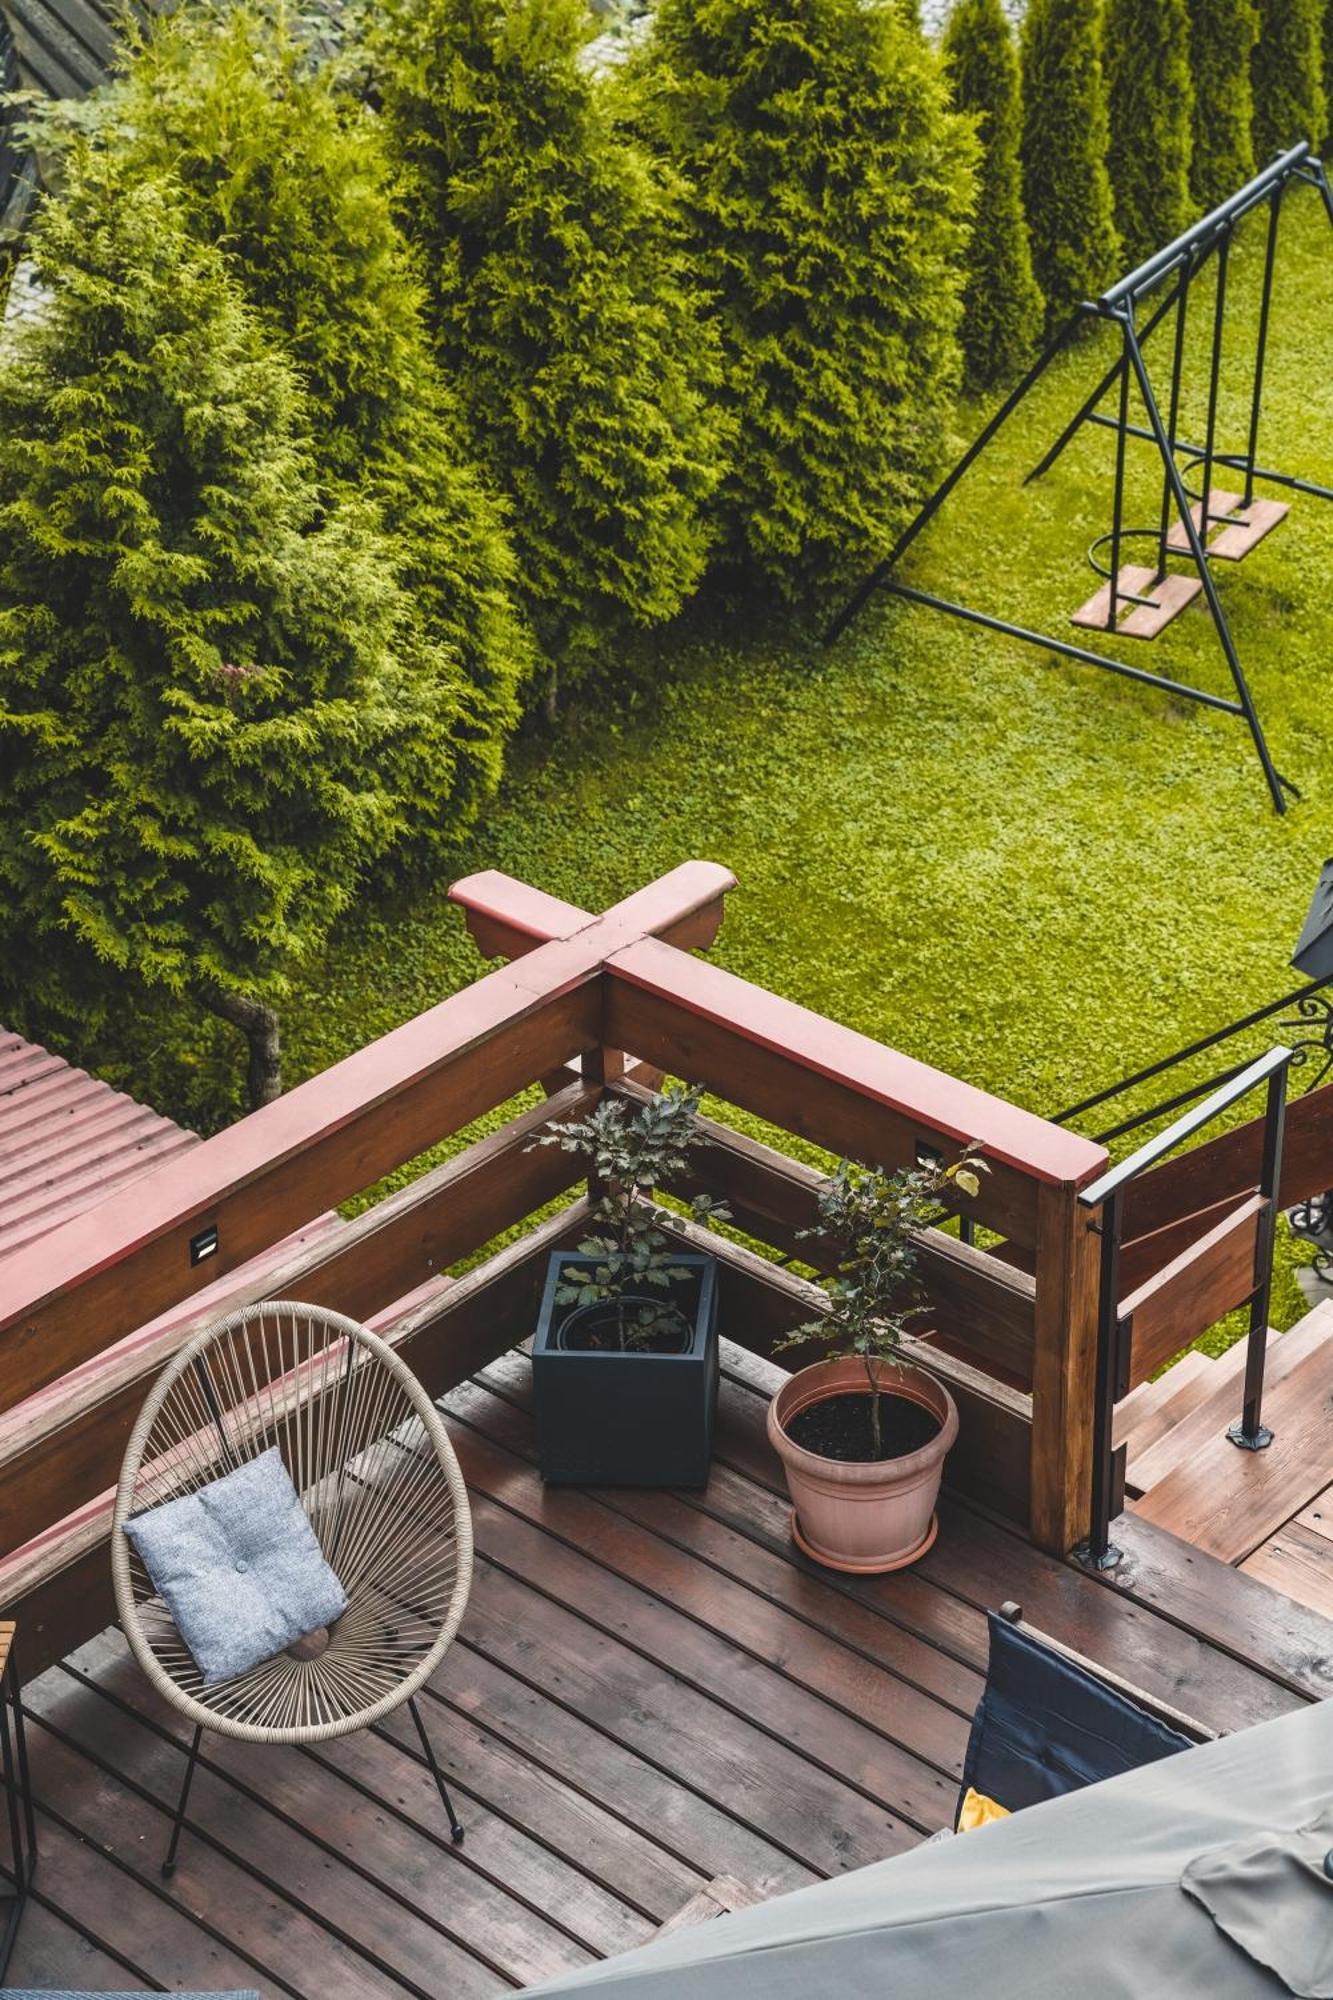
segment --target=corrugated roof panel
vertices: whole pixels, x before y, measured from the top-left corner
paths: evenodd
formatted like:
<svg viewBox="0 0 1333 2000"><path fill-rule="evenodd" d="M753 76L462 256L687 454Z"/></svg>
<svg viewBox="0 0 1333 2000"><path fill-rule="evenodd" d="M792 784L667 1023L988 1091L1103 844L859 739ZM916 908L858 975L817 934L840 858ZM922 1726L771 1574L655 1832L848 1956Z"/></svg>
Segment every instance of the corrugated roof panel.
<svg viewBox="0 0 1333 2000"><path fill-rule="evenodd" d="M0 1028L0 1258L34 1240L160 1164L164 1159L200 1143L195 1134L11 1031Z"/></svg>

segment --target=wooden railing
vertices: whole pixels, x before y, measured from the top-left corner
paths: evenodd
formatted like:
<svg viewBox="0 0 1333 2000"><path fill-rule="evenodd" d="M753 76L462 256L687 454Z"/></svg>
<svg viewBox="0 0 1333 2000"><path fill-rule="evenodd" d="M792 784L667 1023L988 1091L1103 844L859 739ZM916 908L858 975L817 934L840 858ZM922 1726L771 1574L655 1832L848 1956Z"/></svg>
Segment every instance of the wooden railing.
<svg viewBox="0 0 1333 2000"><path fill-rule="evenodd" d="M472 877L453 891L483 950L512 962L0 1264L0 1552L0 1604L23 1602L34 1638L29 1664L54 1656L105 1622L110 1491L133 1417L165 1359L226 1304L285 1294L332 1306L377 1325L438 1394L529 1333L548 1252L578 1235L587 1215L570 1155L531 1144L540 1130L611 1091L641 1092L662 1071L687 1078L781 1132L890 1168L979 1144L990 1166L968 1216L1013 1246L1009 1262L934 1230L922 1239L935 1331L920 1351L953 1388L963 1422L950 1476L1056 1550L1069 1547L1086 1519L1097 1326L1097 1247L1076 1197L1106 1166L1102 1148L689 955L712 941L732 879L721 867L690 862L598 917L497 874ZM710 1120L691 1180L726 1198L746 1235L788 1257L813 1219L820 1175L773 1147ZM757 1250L709 1237L722 1265L723 1331L759 1353L819 1306L820 1293ZM538 1085L544 1094L490 1133L345 1223L328 1211ZM527 1231L496 1253L494 1241L523 1223Z"/></svg>

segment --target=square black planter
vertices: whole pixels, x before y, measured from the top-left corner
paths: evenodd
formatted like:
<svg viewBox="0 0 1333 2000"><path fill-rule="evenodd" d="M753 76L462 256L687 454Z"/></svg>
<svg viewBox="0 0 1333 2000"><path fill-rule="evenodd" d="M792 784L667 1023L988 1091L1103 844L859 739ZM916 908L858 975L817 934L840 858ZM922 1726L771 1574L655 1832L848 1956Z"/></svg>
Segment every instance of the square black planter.
<svg viewBox="0 0 1333 2000"><path fill-rule="evenodd" d="M690 1274L677 1299L693 1327L689 1348L673 1355L639 1351L564 1349L560 1344L561 1330L578 1308L557 1305L555 1295L562 1273L594 1268L599 1259L570 1251L552 1252L532 1354L541 1475L549 1483L662 1487L705 1485L708 1480L717 1392L716 1267L713 1258L683 1254L672 1261Z"/></svg>

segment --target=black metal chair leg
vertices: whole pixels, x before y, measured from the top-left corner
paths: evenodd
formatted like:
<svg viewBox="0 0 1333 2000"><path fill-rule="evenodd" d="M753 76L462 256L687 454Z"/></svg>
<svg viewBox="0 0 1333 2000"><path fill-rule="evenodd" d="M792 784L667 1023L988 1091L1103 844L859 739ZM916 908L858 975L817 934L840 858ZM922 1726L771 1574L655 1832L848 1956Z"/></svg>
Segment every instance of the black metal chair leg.
<svg viewBox="0 0 1333 2000"><path fill-rule="evenodd" d="M35 1822L27 1763L23 1713L15 1653L11 1645L0 1682L0 1764L3 1770L3 1789L9 1825L11 1868L0 1870L0 1881L11 1894L9 1908L0 1938L0 1985L4 1984L9 1961L29 1894L37 1859Z"/></svg>
<svg viewBox="0 0 1333 2000"><path fill-rule="evenodd" d="M411 1697L408 1704L418 1731L427 1762L438 1788L450 1826L452 1840L458 1845L464 1840L465 1830L455 1811L442 1773L437 1760L415 1697Z"/></svg>
<svg viewBox="0 0 1333 2000"><path fill-rule="evenodd" d="M163 1877L170 1877L174 1872L176 1865L176 1855L200 1748L202 1725L196 1725L187 1760L187 1766L176 1810L169 1844L161 1870Z"/></svg>

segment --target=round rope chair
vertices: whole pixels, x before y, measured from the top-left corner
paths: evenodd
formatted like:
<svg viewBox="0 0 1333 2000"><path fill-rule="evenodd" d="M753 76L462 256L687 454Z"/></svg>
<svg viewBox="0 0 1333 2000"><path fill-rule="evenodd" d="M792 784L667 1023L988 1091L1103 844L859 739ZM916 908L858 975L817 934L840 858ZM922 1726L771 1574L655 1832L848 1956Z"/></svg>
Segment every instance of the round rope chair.
<svg viewBox="0 0 1333 2000"><path fill-rule="evenodd" d="M235 1312L194 1337L174 1358L150 1394L130 1437L118 1485L112 1533L112 1571L118 1614L133 1653L155 1687L195 1728L163 1873L172 1873L203 1730L272 1745L312 1745L374 1724L408 1703L456 1842L464 1838L415 1697L441 1661L461 1621L471 1582L473 1530L464 1482L439 1412L413 1374L385 1341L341 1314L300 1303L269 1300ZM130 1517L206 1486L276 1444L325 1556L343 1586L349 1607L333 1625L232 1679L208 1686L123 1529Z"/></svg>

